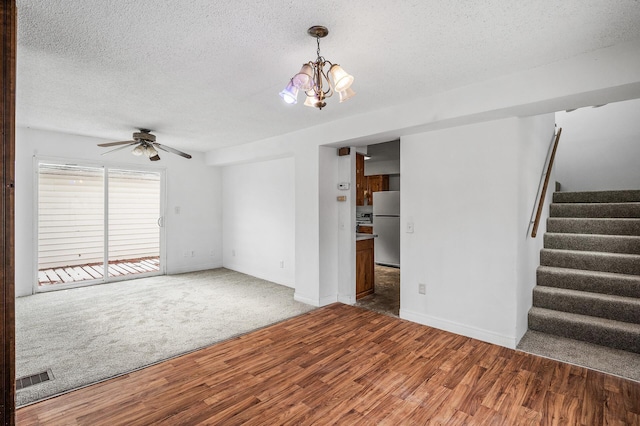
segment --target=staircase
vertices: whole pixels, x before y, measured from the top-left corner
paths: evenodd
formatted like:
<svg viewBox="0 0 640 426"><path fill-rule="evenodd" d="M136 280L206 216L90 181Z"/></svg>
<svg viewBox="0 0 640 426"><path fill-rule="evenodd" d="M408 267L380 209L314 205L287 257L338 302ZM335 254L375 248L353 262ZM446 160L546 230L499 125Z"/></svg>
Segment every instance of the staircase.
<svg viewBox="0 0 640 426"><path fill-rule="evenodd" d="M537 271L537 285L533 291L533 305L528 315L529 329L540 332L640 354L640 190L627 191L554 192L543 247L540 254L541 264Z"/></svg>

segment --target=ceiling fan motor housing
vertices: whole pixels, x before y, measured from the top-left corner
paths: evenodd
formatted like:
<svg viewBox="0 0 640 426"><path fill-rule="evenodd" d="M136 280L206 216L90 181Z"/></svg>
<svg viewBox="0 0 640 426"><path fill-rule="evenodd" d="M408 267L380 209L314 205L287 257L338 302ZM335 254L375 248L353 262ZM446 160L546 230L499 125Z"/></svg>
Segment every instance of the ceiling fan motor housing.
<svg viewBox="0 0 640 426"><path fill-rule="evenodd" d="M156 136L147 132L135 132L137 133L133 133L133 139L137 141L151 142L155 142L156 140Z"/></svg>

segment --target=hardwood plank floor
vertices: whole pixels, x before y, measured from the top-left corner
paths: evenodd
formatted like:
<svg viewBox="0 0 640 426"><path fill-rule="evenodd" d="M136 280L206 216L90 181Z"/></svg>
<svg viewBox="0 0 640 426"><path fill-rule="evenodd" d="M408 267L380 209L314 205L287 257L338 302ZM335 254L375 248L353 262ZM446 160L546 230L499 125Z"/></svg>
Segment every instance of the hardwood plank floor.
<svg viewBox="0 0 640 426"><path fill-rule="evenodd" d="M286 321L132 373L20 409L17 413L17 425L156 425L235 424L258 425L272 424L419 425L429 424L474 425L640 425L640 383L520 352L351 306L335 304Z"/></svg>

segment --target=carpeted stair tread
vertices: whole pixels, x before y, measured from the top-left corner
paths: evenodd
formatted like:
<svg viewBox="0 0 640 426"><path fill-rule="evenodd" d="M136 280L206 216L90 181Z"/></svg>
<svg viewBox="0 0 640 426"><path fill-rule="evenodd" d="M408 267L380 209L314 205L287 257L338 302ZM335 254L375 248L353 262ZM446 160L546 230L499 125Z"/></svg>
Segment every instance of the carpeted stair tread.
<svg viewBox="0 0 640 426"><path fill-rule="evenodd" d="M558 311L536 307L532 307L529 312L529 329L542 332L580 340L614 348L640 353L640 324L635 324L596 317Z"/></svg>
<svg viewBox="0 0 640 426"><path fill-rule="evenodd" d="M640 236L616 235L583 234L565 233L551 233L549 232L544 234L544 248L553 249L583 251L595 251L613 253L640 254Z"/></svg>
<svg viewBox="0 0 640 426"><path fill-rule="evenodd" d="M640 275L640 255L615 253L608 253L584 251L549 249L541 249L540 256L540 263L544 266L548 266L606 272L634 275Z"/></svg>
<svg viewBox="0 0 640 426"><path fill-rule="evenodd" d="M533 290L533 306L548 309L584 315L594 316L614 320L632 323L640 324L640 299L629 297L610 295L543 286L536 286Z"/></svg>
<svg viewBox="0 0 640 426"><path fill-rule="evenodd" d="M630 202L626 203L552 203L550 206L550 217L596 218L640 218L640 202Z"/></svg>
<svg viewBox="0 0 640 426"><path fill-rule="evenodd" d="M631 235L640 236L640 218L557 218L551 217L547 219L547 232L556 233L598 234L611 235Z"/></svg>
<svg viewBox="0 0 640 426"><path fill-rule="evenodd" d="M640 354L640 190L614 191L555 192L550 206L543 248L540 252L540 265L536 273L537 284L533 291L533 306L529 312L529 328L532 333L555 335Z"/></svg>
<svg viewBox="0 0 640 426"><path fill-rule="evenodd" d="M553 203L609 203L632 202L640 202L640 190L617 190L615 191L588 191L566 192L555 192L553 195Z"/></svg>
<svg viewBox="0 0 640 426"><path fill-rule="evenodd" d="M607 294L620 296L640 298L640 276L596 271L590 271L575 269L546 266L540 266L537 270L537 285L597 293Z"/></svg>
<svg viewBox="0 0 640 426"><path fill-rule="evenodd" d="M633 380L640 382L640 354L590 343L565 337L528 330L517 345L518 350L584 367Z"/></svg>

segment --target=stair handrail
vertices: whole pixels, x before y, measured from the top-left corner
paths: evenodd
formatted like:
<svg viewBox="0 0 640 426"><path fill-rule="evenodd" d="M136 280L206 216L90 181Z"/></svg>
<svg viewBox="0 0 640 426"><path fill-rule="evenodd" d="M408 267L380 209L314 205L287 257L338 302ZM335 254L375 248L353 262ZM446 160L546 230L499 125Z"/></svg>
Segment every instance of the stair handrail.
<svg viewBox="0 0 640 426"><path fill-rule="evenodd" d="M555 139L553 143L553 147L546 171L544 174L545 176L541 194L538 201L538 205L534 221L532 221L533 227L531 234L532 239L536 237L541 215L544 205L544 201L546 197L546 193L553 165L558 144L562 130L562 128L558 128L558 130L555 135Z"/></svg>

